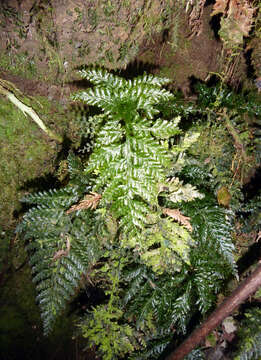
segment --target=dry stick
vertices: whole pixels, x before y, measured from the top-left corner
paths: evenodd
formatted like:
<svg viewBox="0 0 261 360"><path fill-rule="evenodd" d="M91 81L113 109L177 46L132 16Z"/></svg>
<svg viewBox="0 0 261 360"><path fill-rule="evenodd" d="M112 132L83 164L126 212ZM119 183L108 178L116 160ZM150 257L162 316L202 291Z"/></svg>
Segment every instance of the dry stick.
<svg viewBox="0 0 261 360"><path fill-rule="evenodd" d="M252 274L238 286L226 300L213 312L199 328L195 329L189 337L175 350L165 359L167 360L182 360L188 354L213 330L229 315L242 303L251 295L261 286L261 263Z"/></svg>
<svg viewBox="0 0 261 360"><path fill-rule="evenodd" d="M6 96L8 100L12 102L15 106L21 110L25 116L29 115L36 124L50 137L60 143L62 143L62 137L57 134L54 133L48 128L46 126L34 110L30 107L26 105L17 98L13 93L2 86L1 87L1 82L0 84L0 94Z"/></svg>

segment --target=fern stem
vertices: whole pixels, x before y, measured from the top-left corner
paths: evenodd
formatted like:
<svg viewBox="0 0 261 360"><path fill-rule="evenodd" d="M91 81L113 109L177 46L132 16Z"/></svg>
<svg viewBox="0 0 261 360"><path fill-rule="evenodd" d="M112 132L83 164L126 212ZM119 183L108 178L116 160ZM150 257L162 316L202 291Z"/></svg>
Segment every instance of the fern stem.
<svg viewBox="0 0 261 360"><path fill-rule="evenodd" d="M243 302L258 289L261 285L261 263L257 268L246 280L242 282L239 286L207 319L199 328L195 329L189 337L173 352L165 360L181 360L194 349L197 345L229 315Z"/></svg>

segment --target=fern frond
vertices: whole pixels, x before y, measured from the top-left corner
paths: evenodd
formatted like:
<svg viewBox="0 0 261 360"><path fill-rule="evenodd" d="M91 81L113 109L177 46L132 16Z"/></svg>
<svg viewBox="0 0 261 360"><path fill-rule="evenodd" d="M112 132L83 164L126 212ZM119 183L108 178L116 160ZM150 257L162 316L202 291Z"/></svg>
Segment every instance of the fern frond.
<svg viewBox="0 0 261 360"><path fill-rule="evenodd" d="M30 257L30 264L32 268L33 280L36 284L36 288L38 293L37 298L40 307L43 320L45 334L49 333L53 327L55 320L65 308L67 303L75 294L81 280L82 276L99 255L99 244L93 224L93 215L91 211L86 210L76 216L67 214L66 209L83 197L83 192L88 188L86 183L82 186L76 185L72 182L63 189L43 192L25 198L26 201L37 205L29 210L24 216L23 220L17 230L20 232L25 232L25 238L30 241L27 247ZM71 172L76 176L79 165L72 156L69 159ZM81 183L81 177L84 177L84 183L87 175L80 175L75 182Z"/></svg>
<svg viewBox="0 0 261 360"><path fill-rule="evenodd" d="M178 331L181 331L184 335L186 332L186 327L192 313L193 302L192 287L192 283L188 282L184 293L175 300L172 310L171 318L173 323L174 324L178 326Z"/></svg>
<svg viewBox="0 0 261 360"><path fill-rule="evenodd" d="M200 349L197 349L193 350L186 356L184 360L204 360L206 359L204 354Z"/></svg>
<svg viewBox="0 0 261 360"><path fill-rule="evenodd" d="M159 192L163 192L161 191L167 192L167 195L165 195L168 199L174 203L182 202L183 201L188 202L198 198L199 199L200 199L204 198L204 194L201 194L193 185L189 184L183 184L183 181L176 177L174 177L169 179L166 183L160 183L159 186Z"/></svg>
<svg viewBox="0 0 261 360"><path fill-rule="evenodd" d="M142 360L159 359L159 357L164 351L167 347L168 346L171 339L171 335L163 337L162 335L159 339L152 339L146 344L146 348L142 351L142 353L135 354L129 358L131 359L129 360Z"/></svg>
<svg viewBox="0 0 261 360"><path fill-rule="evenodd" d="M160 139L168 138L175 135L179 134L181 131L177 126L180 121L180 117L174 118L171 122L160 118L155 121L151 127L151 124L148 128L148 124L147 121L141 121L133 126L134 130L138 132L149 132L154 136L157 138L162 138Z"/></svg>
<svg viewBox="0 0 261 360"><path fill-rule="evenodd" d="M53 225L49 223L49 228L55 227L57 233L55 237L51 236L53 231L46 232L44 238L40 237L41 229L38 230L38 235L34 232L35 242L34 240L33 254L30 259L30 264L32 268L33 280L36 284L36 288L38 293L37 298L40 307L43 320L45 334L48 334L52 329L55 321L65 308L67 303L75 294L81 280L82 276L99 255L99 245L93 235L90 225L90 218L86 213L82 215L84 221L78 227L76 223L67 221L67 227L64 227L65 221L61 218L60 222ZM32 251L32 247L28 246L28 252ZM63 236L65 228L67 230L67 234ZM71 244L68 247L68 238Z"/></svg>
<svg viewBox="0 0 261 360"><path fill-rule="evenodd" d="M248 311L245 316L246 316L242 323L241 328L239 333L239 337L241 341L240 348L237 355L233 360L259 360L261 355L261 308L253 308Z"/></svg>
<svg viewBox="0 0 261 360"><path fill-rule="evenodd" d="M208 269L207 263L206 266L201 268L197 267L195 270L195 274L193 278L193 281L198 297L196 304L201 312L204 314L212 307L216 300L216 295L220 289L221 285L221 280L223 280L224 276L219 269L215 269L210 267Z"/></svg>
<svg viewBox="0 0 261 360"><path fill-rule="evenodd" d="M81 160L77 157L71 152L70 152L67 158L68 169L70 177L71 182L76 185L88 185L90 182L90 178L84 174L83 170L84 170ZM83 192L87 192L90 187L86 187Z"/></svg>
<svg viewBox="0 0 261 360"><path fill-rule="evenodd" d="M153 75L144 73L143 75L139 76L132 80L129 86L136 86L141 84L150 85L161 87L170 83L171 81L171 80L167 78L157 77Z"/></svg>
<svg viewBox="0 0 261 360"><path fill-rule="evenodd" d="M21 201L31 204L38 204L38 206L42 205L44 207L54 207L62 209L67 207L74 202L78 200L79 196L78 188L74 187L67 187L57 190L57 189L39 192L35 194L31 194L24 197Z"/></svg>
<svg viewBox="0 0 261 360"><path fill-rule="evenodd" d="M114 89L116 88L120 88L126 85L126 80L121 77L112 74L104 69L84 69L79 71L79 75L80 74L82 78L84 78L88 80L97 86L106 87L110 87Z"/></svg>
<svg viewBox="0 0 261 360"><path fill-rule="evenodd" d="M225 209L218 206L208 205L198 208L194 205L199 204L196 200L195 204L191 203L191 207L189 207L189 203L183 205L188 210L187 213L190 216L194 231L194 239L200 239L200 244L210 245L220 254L226 263L230 266L234 273L236 273L236 266L234 256L235 247L232 240L232 236L231 232L233 221L233 215L230 211Z"/></svg>
<svg viewBox="0 0 261 360"><path fill-rule="evenodd" d="M87 91L83 91L73 96L73 100L81 100L91 105L97 106L106 111L110 111L113 109L114 101L113 102L114 96L114 90L109 88L104 89L102 88L96 88L94 89L90 89Z"/></svg>

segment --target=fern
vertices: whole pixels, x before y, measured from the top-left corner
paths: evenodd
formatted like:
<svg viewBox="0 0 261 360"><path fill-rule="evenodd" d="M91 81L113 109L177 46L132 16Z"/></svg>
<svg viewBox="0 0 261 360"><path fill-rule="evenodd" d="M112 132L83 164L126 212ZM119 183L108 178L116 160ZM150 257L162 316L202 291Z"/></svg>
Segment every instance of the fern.
<svg viewBox="0 0 261 360"><path fill-rule="evenodd" d="M234 273L236 273L236 267L233 254L235 247L232 240L231 228L233 227L233 213L227 209L217 206L212 199L212 204L207 198L202 200L189 203L188 204L184 203L183 208L186 215L190 216L194 231L194 238L199 239L202 246L211 246L215 252L219 253Z"/></svg>
<svg viewBox="0 0 261 360"><path fill-rule="evenodd" d="M197 350L193 350L190 354L185 357L185 360L202 360L206 359L204 353L199 349L195 349Z"/></svg>
<svg viewBox="0 0 261 360"><path fill-rule="evenodd" d="M200 133L193 131L183 135L179 127L184 108L178 112L175 96L163 88L170 80L145 74L134 79L127 80L101 69L80 70L81 75L95 86L75 95L74 99L95 107L96 114L82 120L81 133L91 137L90 153L82 161L71 153L63 164L65 175L64 187L27 196L24 201L32 205L17 230L24 233L30 258L30 262L46 334L52 330L56 318L66 309L66 305L75 295L84 281L90 281L102 287L106 296L103 303L89 311L79 325L90 346L95 345L98 354L107 360L122 357L148 359L157 358L166 348L174 333L184 335L193 314L199 312L204 315L214 305L216 296L223 282L232 272L237 273L233 258L234 246L231 239L232 213L218 206L211 195L207 194L208 187L203 187L205 194L197 190L196 186L207 183L208 175L203 174L205 169L200 169L198 184L192 184L188 180L190 163L186 160L189 149L197 140ZM164 103L170 115L164 118ZM97 114L97 108L103 112Z"/></svg>
<svg viewBox="0 0 261 360"><path fill-rule="evenodd" d="M260 308L253 308L247 312L241 326L240 335L241 342L240 347L238 354L234 359L237 360L256 360L260 359L261 355L261 312Z"/></svg>
<svg viewBox="0 0 261 360"><path fill-rule="evenodd" d="M25 238L29 240L27 247L30 257L30 264L32 268L33 280L35 282L38 293L37 300L40 306L43 320L45 334L48 334L52 328L57 317L65 308L68 301L73 297L80 282L82 274L86 272L89 265L93 263L99 254L99 247L95 240L92 233L93 225L93 215L89 212L81 213L76 217L67 215L66 211L70 206L81 198L84 191L88 191L89 188L86 176L79 176L79 171L80 164L72 154L68 157L69 171L73 181L65 188L58 190L52 190L27 196L24 200L25 202L38 205L27 212L17 230L20 232L25 232Z"/></svg>
<svg viewBox="0 0 261 360"><path fill-rule="evenodd" d="M155 358L159 355L152 356L155 344L165 344L172 338L172 329L177 333L186 333L187 326L193 314L199 311L204 315L212 308L216 301L216 295L221 289L224 280L228 278L231 272L237 272L233 257L234 246L231 237L230 231L232 224L231 214L225 209L216 206L213 198L208 197L201 200L195 200L189 203L182 203L183 213L190 216L190 221L193 227L192 235L197 246L192 247L190 251L189 262L181 265L180 272L173 275L166 272L162 274L152 272L150 268L143 265L138 265L124 275L124 281L129 285L124 297L124 306L128 309L127 316L134 316L138 327L146 325L147 318L151 315L157 330L146 339L147 347L137 355L137 359Z"/></svg>
<svg viewBox="0 0 261 360"><path fill-rule="evenodd" d="M102 193L101 206L108 207L113 216L119 220L119 226L122 232L121 244L126 247L139 247L143 260L149 264L153 255L155 263L155 251L160 258L164 252L170 257L175 258L175 250L184 261L188 255L189 243L189 236L174 224L169 224L169 233L167 237L173 237L173 246L163 248L162 243L159 239L154 239L147 243L148 238L144 233L144 225L148 223L148 217L156 208L155 215L159 216L161 212L157 212L158 203L159 183L165 183L167 170L171 165L172 154L168 149L167 139L181 132L177 126L181 118L177 117L171 121L159 118L154 119L159 113L157 107L158 103L168 102L174 99L173 95L166 90L162 89L162 85L166 84L170 81L145 74L132 80L126 80L102 70L80 70L81 75L93 83L95 87L75 95L73 99L82 100L88 104L97 106L104 111L103 122L97 130L95 146L85 169L86 174L96 173L98 175L93 186L93 191ZM179 188L189 194L188 201L199 195L195 190L192 194L192 188L187 188L181 183ZM153 247L156 242L159 250L149 251L148 246ZM184 246L179 248L177 241L179 237ZM185 149L189 146L186 142ZM166 221L164 227L168 227Z"/></svg>
<svg viewBox="0 0 261 360"><path fill-rule="evenodd" d="M49 208L44 217L41 208L30 212L23 222L21 228L27 232L27 237L33 237L35 240L26 247L31 255L30 260L30 264L32 268L33 280L36 284L36 288L38 292L37 300L40 306L44 325L44 331L47 335L51 329L57 316L64 310L67 303L74 295L79 284L82 276L87 270L89 265L93 263L99 254L99 247L92 235L90 229L90 216L87 212L77 216L77 220L82 217L80 226L62 212L58 213ZM41 218L37 222L36 218Z"/></svg>

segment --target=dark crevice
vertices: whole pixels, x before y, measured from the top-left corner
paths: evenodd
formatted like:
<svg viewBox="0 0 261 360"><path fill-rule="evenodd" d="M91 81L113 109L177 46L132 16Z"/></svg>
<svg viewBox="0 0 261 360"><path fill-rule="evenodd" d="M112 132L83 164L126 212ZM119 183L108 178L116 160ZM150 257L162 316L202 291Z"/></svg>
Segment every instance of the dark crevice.
<svg viewBox="0 0 261 360"><path fill-rule="evenodd" d="M260 193L261 175L261 167L260 167L256 170L255 175L252 179L251 179L249 183L246 184L243 188L243 192L245 200L245 202L249 201L250 200L258 194L258 192Z"/></svg>
<svg viewBox="0 0 261 360"><path fill-rule="evenodd" d="M212 16L212 17L209 23L212 30L213 30L214 34L216 40L220 40L220 37L218 33L220 29L221 25L220 27L220 23L222 15L223 14L219 14Z"/></svg>
<svg viewBox="0 0 261 360"><path fill-rule="evenodd" d="M244 55L247 68L246 70L247 76L248 78L253 79L255 76L255 70L252 64L251 60L253 49L248 49L250 50L245 51Z"/></svg>

